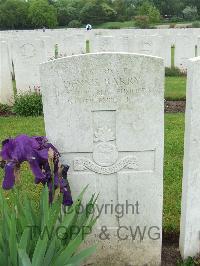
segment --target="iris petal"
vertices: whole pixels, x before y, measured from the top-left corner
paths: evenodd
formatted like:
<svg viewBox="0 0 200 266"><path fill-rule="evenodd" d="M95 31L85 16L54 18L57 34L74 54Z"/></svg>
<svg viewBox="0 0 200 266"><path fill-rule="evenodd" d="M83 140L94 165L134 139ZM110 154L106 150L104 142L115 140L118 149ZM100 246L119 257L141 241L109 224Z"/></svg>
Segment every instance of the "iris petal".
<svg viewBox="0 0 200 266"><path fill-rule="evenodd" d="M42 183L43 185L47 184L49 189L49 201L52 202L53 198L53 181L52 183L54 177L54 185L55 189L60 185L60 190L63 195L63 204L69 207L73 203L70 189L69 185L67 181L67 172L69 168L68 166L64 166L64 170L62 172L62 177L60 180L59 173L59 159L60 155L58 151L52 144L48 142L47 138L42 136L30 137L26 135L20 135L15 138L6 139L2 143L2 150L0 154L3 160L6 161L5 170L5 176L2 185L4 189L10 189L14 186L15 182L15 167L18 166L25 161L29 162L32 171L35 177L35 184ZM54 173L52 174L55 176L51 176L51 171L48 160L48 152L50 148L53 150Z"/></svg>
<svg viewBox="0 0 200 266"><path fill-rule="evenodd" d="M35 183L37 184L41 182L42 184L45 180L45 177L43 173L37 160L35 159L33 159L29 161L30 166L33 173L35 177Z"/></svg>
<svg viewBox="0 0 200 266"><path fill-rule="evenodd" d="M2 186L3 189L8 190L12 188L14 186L15 182L15 177L14 172L16 164L16 162L8 162L5 166L5 175Z"/></svg>

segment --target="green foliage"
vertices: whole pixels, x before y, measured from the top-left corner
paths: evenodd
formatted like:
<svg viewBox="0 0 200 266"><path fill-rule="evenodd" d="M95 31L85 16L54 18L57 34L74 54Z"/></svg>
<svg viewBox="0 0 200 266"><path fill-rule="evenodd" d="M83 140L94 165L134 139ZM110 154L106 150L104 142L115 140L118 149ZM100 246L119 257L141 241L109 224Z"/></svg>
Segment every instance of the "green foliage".
<svg viewBox="0 0 200 266"><path fill-rule="evenodd" d="M198 0L185 0L185 4L190 6L198 8L197 9L198 15L200 18L200 1Z"/></svg>
<svg viewBox="0 0 200 266"><path fill-rule="evenodd" d="M181 17L182 15L182 10L186 7L185 0L153 0L153 1L155 5L159 10L162 15L174 16ZM187 0L189 1L191 0ZM200 0L196 0L198 1Z"/></svg>
<svg viewBox="0 0 200 266"><path fill-rule="evenodd" d="M75 20L80 20L79 15L80 11L83 7L84 5L84 1L82 0L59 0L54 3L55 8L56 6L57 12L58 22L60 26L64 26L68 25L70 21Z"/></svg>
<svg viewBox="0 0 200 266"><path fill-rule="evenodd" d="M119 21L123 21L128 20L135 16L136 15L136 11L135 2L134 0L117 0L113 1L113 7L114 9L117 13L117 20Z"/></svg>
<svg viewBox="0 0 200 266"><path fill-rule="evenodd" d="M28 93L21 94L17 94L17 96L15 98L15 102L13 108L14 113L15 113L20 116L38 116L43 114L43 111L42 98L41 94L37 92L26 92Z"/></svg>
<svg viewBox="0 0 200 266"><path fill-rule="evenodd" d="M149 28L150 26L149 16L136 16L135 19L135 26L140 28L143 29Z"/></svg>
<svg viewBox="0 0 200 266"><path fill-rule="evenodd" d="M131 27L135 27L135 21L133 20L129 21L119 22L108 22L101 24L99 24L96 28L112 29L117 29Z"/></svg>
<svg viewBox="0 0 200 266"><path fill-rule="evenodd" d="M173 16L170 20L171 23L174 24L180 22L181 19L179 18L181 17Z"/></svg>
<svg viewBox="0 0 200 266"><path fill-rule="evenodd" d="M12 29L26 28L30 26L30 22L28 17L28 13L29 3L24 0L9 0L5 1L1 1L0 4L0 28L5 29L7 28Z"/></svg>
<svg viewBox="0 0 200 266"><path fill-rule="evenodd" d="M82 25L83 24L79 21L77 20L73 20L69 22L68 27L71 28L80 28Z"/></svg>
<svg viewBox="0 0 200 266"><path fill-rule="evenodd" d="M35 27L41 27L45 26L51 28L55 27L57 24L57 16L55 7L49 4L47 0L31 0L30 3L28 16L31 22L31 24Z"/></svg>
<svg viewBox="0 0 200 266"><path fill-rule="evenodd" d="M12 107L6 104L1 104L0 102L0 114L8 114L12 113Z"/></svg>
<svg viewBox="0 0 200 266"><path fill-rule="evenodd" d="M176 77L181 76L186 76L186 73L180 70L179 68L175 67L170 67L172 68L166 67L165 70L165 76L172 76Z"/></svg>
<svg viewBox="0 0 200 266"><path fill-rule="evenodd" d="M200 261L195 259L196 258L188 257L185 261L181 262L179 262L178 261L177 266L192 266L199 265Z"/></svg>
<svg viewBox="0 0 200 266"><path fill-rule="evenodd" d="M148 16L151 24L158 23L160 20L160 13L163 17L167 15L171 22L181 22L184 18L188 20L193 20L198 19L197 14L200 18L200 0L113 0L115 1L107 0L47 0L0 0L0 29L22 29L40 27L44 27L42 26L53 28L57 26L65 26L74 20L83 22L85 24L89 23L97 25L112 21L117 23L122 22L131 21L136 15L141 16ZM111 24L109 28L121 28L121 26Z"/></svg>
<svg viewBox="0 0 200 266"><path fill-rule="evenodd" d="M184 18L187 20L194 20L196 19L198 14L197 12L197 8L195 7L187 6L183 11Z"/></svg>
<svg viewBox="0 0 200 266"><path fill-rule="evenodd" d="M160 13L158 9L153 5L149 2L145 1L147 2L143 2L143 3L138 9L138 15L141 16L148 16L149 18L149 23L156 23L160 21Z"/></svg>
<svg viewBox="0 0 200 266"><path fill-rule="evenodd" d="M79 214L80 207L85 190L81 193L79 197L69 209L61 212L61 200L60 196L49 206L48 193L48 189L46 186L42 191L40 198L39 208L36 210L33 206L33 202L25 195L22 201L19 198L19 190L14 190L11 196L12 198L12 203L8 204L9 202L2 192L0 194L0 229L2 233L0 240L0 255L2 265L13 266L44 266L79 265L82 261L84 259L95 251L94 247L84 250L77 254L78 249L80 245L84 240L88 232L90 232L96 220L88 211L87 205L84 210L84 211ZM88 203L90 208L94 208L96 200L95 196L93 195Z"/></svg>
<svg viewBox="0 0 200 266"><path fill-rule="evenodd" d="M193 22L192 25L193 28L200 28L200 21L195 21L197 22Z"/></svg>
<svg viewBox="0 0 200 266"><path fill-rule="evenodd" d="M114 18L115 18L117 14L115 10L108 4L106 0L88 0L80 12L80 17L83 23L98 24L99 24L103 22L110 21Z"/></svg>

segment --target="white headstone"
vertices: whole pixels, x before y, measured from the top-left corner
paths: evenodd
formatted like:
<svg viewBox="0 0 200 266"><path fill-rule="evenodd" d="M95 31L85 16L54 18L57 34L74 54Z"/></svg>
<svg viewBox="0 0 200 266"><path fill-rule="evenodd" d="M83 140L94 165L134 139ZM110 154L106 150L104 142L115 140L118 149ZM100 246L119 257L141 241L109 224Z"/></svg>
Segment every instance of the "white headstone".
<svg viewBox="0 0 200 266"><path fill-rule="evenodd" d="M89 184L89 188L87 192L87 200L94 193L99 193L98 206L102 211L92 235L86 242L86 246L96 242L98 248L94 260L96 265L156 265L160 265L161 255L162 228L163 170L163 108L164 98L163 94L164 74L164 66L162 58L126 53L101 53L68 57L41 65L41 76L45 123L47 138L58 148L62 156L62 161L70 165L69 178L73 197L79 194L85 186ZM105 225L110 238L103 241L104 235L101 231Z"/></svg>
<svg viewBox="0 0 200 266"><path fill-rule="evenodd" d="M200 162L200 114L199 110L200 104L200 57L193 59L189 60L187 94L186 120L185 129L185 140L183 185L182 200L181 227L180 225L180 249L182 256L184 259L190 256L193 257L200 253Z"/></svg>
<svg viewBox="0 0 200 266"><path fill-rule="evenodd" d="M175 66L179 68L184 70L187 69L188 63L188 59L195 57L195 41L193 37L193 35L177 35L176 39L175 48Z"/></svg>
<svg viewBox="0 0 200 266"><path fill-rule="evenodd" d="M10 66L10 59L8 51L8 47L7 42L3 41L1 41L0 44L0 59L1 57L0 66L0 103L5 104L12 104L13 98L13 93L12 78Z"/></svg>
<svg viewBox="0 0 200 266"><path fill-rule="evenodd" d="M135 36L134 41L132 41L132 46L130 51L148 55L156 56L160 57L164 59L164 64L166 67L170 67L171 63L171 44L167 37L155 35L146 35L142 36L141 34Z"/></svg>
<svg viewBox="0 0 200 266"><path fill-rule="evenodd" d="M198 37L197 46L197 56L200 56L200 36Z"/></svg>
<svg viewBox="0 0 200 266"><path fill-rule="evenodd" d="M91 52L95 53L100 52L116 52L116 38L112 36L96 36L91 42Z"/></svg>
<svg viewBox="0 0 200 266"><path fill-rule="evenodd" d="M44 42L46 55L45 56L47 59L47 61L55 59L55 49L56 41L50 36L42 36L40 37Z"/></svg>
<svg viewBox="0 0 200 266"><path fill-rule="evenodd" d="M77 54L84 54L86 50L86 43L85 36L82 34L71 35L67 34L62 36L61 37L58 43L59 49L59 53L61 57L69 56Z"/></svg>
<svg viewBox="0 0 200 266"><path fill-rule="evenodd" d="M22 92L36 89L40 87L39 64L45 62L47 58L46 57L46 53L45 48L44 41L40 40L15 40L12 45L13 53L13 60L14 64L15 76L17 92Z"/></svg>

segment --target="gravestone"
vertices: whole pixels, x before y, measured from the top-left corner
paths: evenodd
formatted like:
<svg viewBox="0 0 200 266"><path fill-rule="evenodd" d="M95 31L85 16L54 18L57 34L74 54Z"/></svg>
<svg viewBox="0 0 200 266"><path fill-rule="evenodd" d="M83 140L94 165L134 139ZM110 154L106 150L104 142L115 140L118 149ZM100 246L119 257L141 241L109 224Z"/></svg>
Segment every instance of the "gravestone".
<svg viewBox="0 0 200 266"><path fill-rule="evenodd" d="M142 36L140 33L140 35L136 35L135 38L134 42L132 44L132 49L129 51L148 55L156 56L160 57L164 59L164 65L167 67L169 67L171 63L171 45L168 39L163 36L153 35L146 35Z"/></svg>
<svg viewBox="0 0 200 266"><path fill-rule="evenodd" d="M185 137L184 160L183 178L182 201L181 223L180 230L180 248L181 254L184 259L190 256L193 257L200 253L200 163L199 165L200 157L200 117L199 113L200 99L200 57L193 59L189 60L187 94L186 118L185 131Z"/></svg>
<svg viewBox="0 0 200 266"><path fill-rule="evenodd" d="M199 35L197 42L197 56L200 56L200 37Z"/></svg>
<svg viewBox="0 0 200 266"><path fill-rule="evenodd" d="M58 148L62 156L62 162L70 165L69 176L73 197L77 196L85 186L89 184L86 197L87 201L93 193L99 193L96 212L101 209L101 213L93 232L85 242L85 246L97 243L97 253L89 260L97 265L159 265L161 260L162 206L163 193L162 189L163 175L163 102L164 66L161 58L135 54L121 53L99 53L73 56L42 64L40 71L42 87L45 123L47 138ZM103 230L107 230L108 238L104 236Z"/></svg>
<svg viewBox="0 0 200 266"><path fill-rule="evenodd" d="M74 34L70 35L69 34L61 36L58 43L59 47L60 54L61 52L61 57L69 56L77 54L81 54L85 53L85 44L86 40L84 35L82 34Z"/></svg>
<svg viewBox="0 0 200 266"><path fill-rule="evenodd" d="M193 37L193 35L177 35L176 39L175 48L175 66L186 71L188 63L188 59L195 57L195 41Z"/></svg>
<svg viewBox="0 0 200 266"><path fill-rule="evenodd" d="M41 88L40 87L39 64L46 61L47 60L46 55L47 55L45 49L44 41L40 40L14 40L12 44L13 54L13 59L15 74L15 76L17 92L22 92L30 90L32 91L36 89Z"/></svg>
<svg viewBox="0 0 200 266"><path fill-rule="evenodd" d="M47 60L47 61L55 59L54 56L55 58L55 44L56 44L54 39L50 36L46 36L42 35L40 38L43 42L44 40L45 54L46 52L45 57Z"/></svg>
<svg viewBox="0 0 200 266"><path fill-rule="evenodd" d="M91 52L95 53L100 52L129 52L130 41L131 37L127 35L121 35L117 36L97 36L91 40Z"/></svg>
<svg viewBox="0 0 200 266"><path fill-rule="evenodd" d="M12 78L10 66L10 59L9 55L7 42L3 41L0 41L0 59L1 57L0 66L0 103L4 104L8 104L11 105L13 100L13 93Z"/></svg>
<svg viewBox="0 0 200 266"><path fill-rule="evenodd" d="M91 52L95 53L100 52L116 52L116 38L112 36L96 36L91 42Z"/></svg>

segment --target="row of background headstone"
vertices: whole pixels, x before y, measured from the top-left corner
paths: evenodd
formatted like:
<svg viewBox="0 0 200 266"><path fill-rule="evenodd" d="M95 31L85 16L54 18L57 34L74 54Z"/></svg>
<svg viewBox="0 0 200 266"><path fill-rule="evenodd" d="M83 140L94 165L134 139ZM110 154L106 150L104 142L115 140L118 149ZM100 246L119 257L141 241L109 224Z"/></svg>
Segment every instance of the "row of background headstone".
<svg viewBox="0 0 200 266"><path fill-rule="evenodd" d="M58 57L69 56L75 54L82 54L86 52L86 40L89 40L90 52L121 52L138 53L157 56L164 58L165 67L171 67L171 47L175 44L175 52L174 65L182 69L186 69L188 59L200 54L200 30L196 29L146 30L127 29L121 30L95 30L88 32L78 29L46 30L44 33L42 30L22 31L7 31L1 32L1 40L6 41L8 48L8 52L1 54L1 75L5 79L1 79L0 94L0 102L5 103L9 103L11 98L10 95L10 87L6 87L11 83L9 71L3 67L3 62L8 61L10 66L10 71L15 78L17 91L20 93L28 90L32 90L40 88L39 67L40 63L54 59L55 53L55 44L58 44Z"/></svg>

